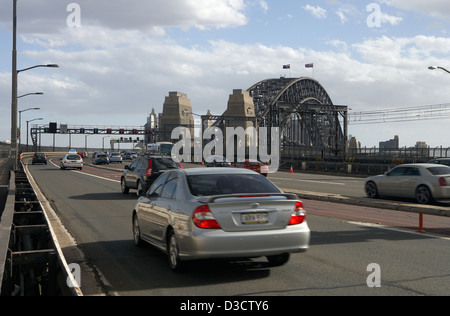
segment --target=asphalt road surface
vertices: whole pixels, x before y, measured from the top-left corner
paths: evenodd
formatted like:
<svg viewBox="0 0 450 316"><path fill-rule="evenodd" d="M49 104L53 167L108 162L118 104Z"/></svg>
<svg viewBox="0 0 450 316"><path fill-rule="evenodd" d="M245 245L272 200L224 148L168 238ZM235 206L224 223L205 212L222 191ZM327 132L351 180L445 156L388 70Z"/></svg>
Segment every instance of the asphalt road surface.
<svg viewBox="0 0 450 316"><path fill-rule="evenodd" d="M304 201L308 215L307 219L312 232L310 250L305 253L293 255L289 263L281 267L269 267L264 258L231 262L211 260L190 263L187 273L174 274L168 266L166 255L149 246L137 249L132 242L131 213L137 199L133 191L128 195L121 194L118 179L119 173L87 166L81 171L61 171L53 164L28 166L36 182L53 207L76 244L63 247L69 259L79 263L82 259L95 277L94 283L99 287L89 287L91 275L82 274L82 290L85 295L156 296L223 296L246 295L267 296L280 295L287 296L310 295L449 295L450 288L450 239L428 234L417 234L414 229L394 228L386 223L388 216L393 221L404 221L409 216L415 222L414 215L406 214L404 218L397 212L313 201ZM339 192L361 194L359 179L340 179L326 177L319 179L300 179L292 177L292 182L299 181L310 190L319 190L326 182ZM380 215L369 222L360 217L361 213ZM74 255L74 248L82 250L83 259ZM440 220L440 226L449 227L450 223ZM374 280L379 280L379 286L371 287ZM387 226L376 224L382 218ZM339 216L339 210L346 212L346 216ZM271 179L276 182L276 175Z"/></svg>

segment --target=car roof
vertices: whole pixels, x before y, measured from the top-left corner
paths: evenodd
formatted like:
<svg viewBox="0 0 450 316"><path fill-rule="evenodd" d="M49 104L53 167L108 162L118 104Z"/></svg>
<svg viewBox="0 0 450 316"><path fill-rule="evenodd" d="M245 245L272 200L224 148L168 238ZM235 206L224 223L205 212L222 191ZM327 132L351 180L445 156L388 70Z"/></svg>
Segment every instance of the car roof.
<svg viewBox="0 0 450 316"><path fill-rule="evenodd" d="M235 168L191 168L187 169L179 169L180 172L183 172L187 175L202 175L221 174L225 175L230 174L255 174L255 172L251 170L247 169Z"/></svg>
<svg viewBox="0 0 450 316"><path fill-rule="evenodd" d="M437 165L438 164L429 163L417 163L413 164L405 164L397 166L399 167L425 167L423 168L436 167Z"/></svg>

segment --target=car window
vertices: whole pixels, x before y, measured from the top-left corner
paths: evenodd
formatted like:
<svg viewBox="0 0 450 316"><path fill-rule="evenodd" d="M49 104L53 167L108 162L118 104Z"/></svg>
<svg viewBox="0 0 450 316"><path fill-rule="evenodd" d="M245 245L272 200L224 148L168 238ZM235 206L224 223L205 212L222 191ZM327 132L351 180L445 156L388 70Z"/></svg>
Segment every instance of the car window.
<svg viewBox="0 0 450 316"><path fill-rule="evenodd" d="M206 196L226 194L253 193L280 193L280 190L273 184L263 176L256 174L235 174L219 175L210 174L206 175L191 175L187 177L188 185L192 195L197 196Z"/></svg>
<svg viewBox="0 0 450 316"><path fill-rule="evenodd" d="M67 158L69 160L79 160L82 158L78 155L68 155Z"/></svg>
<svg viewBox="0 0 450 316"><path fill-rule="evenodd" d="M148 196L149 195L155 194L157 196L161 196L161 195L163 188L168 176L168 174L164 174L158 178L153 184L148 192Z"/></svg>
<svg viewBox="0 0 450 316"><path fill-rule="evenodd" d="M408 168L405 174L405 175L410 176L420 176L420 172L418 168L414 167L409 167L411 168Z"/></svg>
<svg viewBox="0 0 450 316"><path fill-rule="evenodd" d="M137 168L140 169L147 169L149 166L149 160L147 159L141 159L138 161Z"/></svg>
<svg viewBox="0 0 450 316"><path fill-rule="evenodd" d="M440 167L430 167L426 169L434 175L445 175L450 174L450 167L442 166L438 166Z"/></svg>
<svg viewBox="0 0 450 316"><path fill-rule="evenodd" d="M401 176L407 173L408 167L398 167L392 170L388 173L391 176Z"/></svg>
<svg viewBox="0 0 450 316"><path fill-rule="evenodd" d="M131 163L130 168L136 168L138 163L141 159L137 159L139 160L135 160Z"/></svg>
<svg viewBox="0 0 450 316"><path fill-rule="evenodd" d="M153 158L152 167L158 170L177 169L179 168L179 165L175 163L172 159L164 158Z"/></svg>
<svg viewBox="0 0 450 316"><path fill-rule="evenodd" d="M168 178L166 183L161 194L161 197L164 198L169 198L169 199L173 198L175 192L177 187L177 182L178 178L177 174L173 173L172 173L168 175Z"/></svg>

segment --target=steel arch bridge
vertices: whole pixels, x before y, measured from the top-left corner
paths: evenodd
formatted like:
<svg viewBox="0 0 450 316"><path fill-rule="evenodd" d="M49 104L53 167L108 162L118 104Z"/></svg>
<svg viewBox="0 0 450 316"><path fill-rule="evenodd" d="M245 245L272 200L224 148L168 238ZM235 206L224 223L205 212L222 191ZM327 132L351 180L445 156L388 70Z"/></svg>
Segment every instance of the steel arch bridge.
<svg viewBox="0 0 450 316"><path fill-rule="evenodd" d="M300 157L324 155L336 157L345 157L347 142L348 108L344 106L338 106L334 105L329 95L320 83L314 79L305 77L299 78L282 78L259 81L247 90L253 98L258 127L280 127L282 156ZM267 142L271 141L270 134Z"/></svg>

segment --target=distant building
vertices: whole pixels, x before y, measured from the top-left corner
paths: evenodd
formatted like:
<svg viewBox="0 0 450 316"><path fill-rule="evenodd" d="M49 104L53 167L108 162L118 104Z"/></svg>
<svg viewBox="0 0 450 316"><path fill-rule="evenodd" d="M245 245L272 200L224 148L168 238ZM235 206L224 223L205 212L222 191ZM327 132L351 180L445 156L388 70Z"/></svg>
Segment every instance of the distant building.
<svg viewBox="0 0 450 316"><path fill-rule="evenodd" d="M428 148L428 146L426 142L424 141L417 141L416 144L415 148L419 148L423 149L424 148Z"/></svg>
<svg viewBox="0 0 450 316"><path fill-rule="evenodd" d="M379 142L379 146L380 150L387 149L399 149L399 138L397 135L394 137L395 138L388 141L383 142Z"/></svg>
<svg viewBox="0 0 450 316"><path fill-rule="evenodd" d="M352 137L350 134L350 139L348 144L348 148L350 153L355 154L359 153L361 148L361 144L357 139L356 137Z"/></svg>

